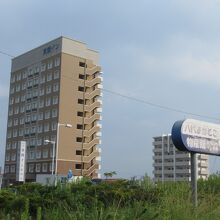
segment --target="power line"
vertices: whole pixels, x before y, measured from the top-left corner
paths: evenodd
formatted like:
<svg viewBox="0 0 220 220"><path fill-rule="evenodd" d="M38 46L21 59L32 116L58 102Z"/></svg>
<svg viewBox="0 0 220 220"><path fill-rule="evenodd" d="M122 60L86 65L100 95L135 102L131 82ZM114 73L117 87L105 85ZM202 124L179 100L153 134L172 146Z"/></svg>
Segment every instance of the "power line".
<svg viewBox="0 0 220 220"><path fill-rule="evenodd" d="M168 106L164 106L159 104L154 103L144 100L134 97L133 97L123 94L107 89L103 89L103 91L105 91L111 94L125 98L131 100L144 104L158 108L163 109L169 111L185 114L199 117L204 118L215 120L219 120L220 122L220 118L217 118L206 115L199 114L185 111L178 109L173 108Z"/></svg>
<svg viewBox="0 0 220 220"><path fill-rule="evenodd" d="M195 116L197 117L220 121L220 118L218 118L206 115L199 114L191 112L189 112L178 109L173 108L169 106L165 106L160 104L150 102L146 100L144 100L134 97L128 95L122 94L118 92L107 89L102 89L102 90L114 95L119 96L123 98L141 103L147 105L157 108L163 109L165 110L179 113L184 114ZM1 54L8 56L12 58L16 57L14 56L2 51L0 51ZM65 76L64 74L64 77L68 78L73 80L73 77Z"/></svg>
<svg viewBox="0 0 220 220"><path fill-rule="evenodd" d="M6 56L8 56L12 58L14 58L14 56L2 51L0 51L0 53Z"/></svg>

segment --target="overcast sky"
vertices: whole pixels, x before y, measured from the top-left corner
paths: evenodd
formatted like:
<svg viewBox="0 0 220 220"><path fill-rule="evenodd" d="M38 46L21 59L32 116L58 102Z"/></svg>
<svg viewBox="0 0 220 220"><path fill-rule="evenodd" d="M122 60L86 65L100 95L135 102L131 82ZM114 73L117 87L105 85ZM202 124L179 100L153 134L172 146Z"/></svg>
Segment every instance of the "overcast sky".
<svg viewBox="0 0 220 220"><path fill-rule="evenodd" d="M100 63L103 70L104 88L130 96L158 104L186 111L218 118L219 120L211 120L204 118L196 118L220 124L220 105L219 99L220 87L220 1L214 0L157 0L141 0L137 1L127 0L113 0L109 1L97 0L67 0L57 1L41 0L35 1L31 0L9 1L0 1L0 50L15 56L49 41L62 35L87 43L88 47L100 51ZM104 91L103 102L102 172L116 171L119 177L125 177L140 176L146 173L152 177L152 137L171 132L171 127L176 120L196 117L186 114L182 114L156 108L111 94ZM0 54L0 102L1 106L0 121L0 165L4 164L4 154L8 105L8 98L11 58ZM212 156L210 162L210 171L219 171L220 159Z"/></svg>

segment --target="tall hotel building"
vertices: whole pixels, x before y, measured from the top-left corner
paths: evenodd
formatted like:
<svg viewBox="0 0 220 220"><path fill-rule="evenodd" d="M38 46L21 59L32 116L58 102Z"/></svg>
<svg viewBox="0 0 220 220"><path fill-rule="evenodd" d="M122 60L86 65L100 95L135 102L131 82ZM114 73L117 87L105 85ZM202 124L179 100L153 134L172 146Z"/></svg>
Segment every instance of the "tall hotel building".
<svg viewBox="0 0 220 220"><path fill-rule="evenodd" d="M87 176L93 178L99 177L100 162L101 126L100 122L102 109L102 82L101 69L98 63L99 56L98 52L87 48L86 44L63 37L60 37L12 59L9 104L5 156L4 176L5 184L16 182L17 151L20 141L26 141L27 145L26 168L26 181L36 181L36 176L44 174L50 175L53 169L59 176L66 176L70 168L75 176ZM56 150L52 149L55 144ZM45 140L51 142L46 144Z"/></svg>
<svg viewBox="0 0 220 220"><path fill-rule="evenodd" d="M167 181L191 181L191 172L190 165L191 167L190 157L190 153L186 152L180 151L173 145L171 135L163 135L152 138L154 139L153 144L154 148L153 149L153 174L155 182L160 181L162 182ZM208 155L201 154L197 154L197 179L201 178L206 179L208 178Z"/></svg>

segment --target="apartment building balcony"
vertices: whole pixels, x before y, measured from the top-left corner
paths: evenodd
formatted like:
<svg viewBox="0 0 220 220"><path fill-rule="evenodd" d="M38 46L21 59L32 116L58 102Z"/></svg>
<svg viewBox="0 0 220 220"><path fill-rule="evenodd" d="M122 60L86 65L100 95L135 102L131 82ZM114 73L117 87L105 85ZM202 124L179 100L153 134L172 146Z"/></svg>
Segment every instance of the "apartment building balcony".
<svg viewBox="0 0 220 220"><path fill-rule="evenodd" d="M199 170L198 173L198 175L208 175L208 173L209 175L208 170Z"/></svg>
<svg viewBox="0 0 220 220"><path fill-rule="evenodd" d="M99 113L96 113L94 114L90 117L89 118L87 117L84 118L84 123L86 124L90 124L94 122L95 121L100 120L100 118L101 118Z"/></svg>
<svg viewBox="0 0 220 220"><path fill-rule="evenodd" d="M97 77L91 80L86 80L85 83L86 88L87 87L91 87L97 84L101 84L102 80L101 82L101 78Z"/></svg>
<svg viewBox="0 0 220 220"><path fill-rule="evenodd" d="M100 131L100 127L96 126L92 127L92 128L88 130L84 130L84 135L85 137L89 137L95 133Z"/></svg>
<svg viewBox="0 0 220 220"><path fill-rule="evenodd" d="M174 170L177 171L174 173L179 174L187 174L191 173L191 170L189 169L178 169Z"/></svg>
<svg viewBox="0 0 220 220"><path fill-rule="evenodd" d="M84 154L83 158L83 162L85 163L89 163L90 162L95 158L99 156L99 152L98 151L94 151L89 155L85 156Z"/></svg>
<svg viewBox="0 0 220 220"><path fill-rule="evenodd" d="M83 145L83 149L87 150L91 149L94 145L96 145L100 144L100 142L99 138L94 138L93 140L88 143L84 143Z"/></svg>
<svg viewBox="0 0 220 220"><path fill-rule="evenodd" d="M91 99L97 96L100 96L101 94L101 90L97 88L96 89L89 93L86 92L85 95L85 99Z"/></svg>
<svg viewBox="0 0 220 220"><path fill-rule="evenodd" d="M92 75L97 72L100 72L101 71L101 67L99 66L95 66L91 68L87 68L86 71L87 76L88 75Z"/></svg>
<svg viewBox="0 0 220 220"><path fill-rule="evenodd" d="M90 112L94 110L96 108L100 108L101 107L101 103L96 101L95 102L89 105L85 105L84 108L84 109L86 112Z"/></svg>
<svg viewBox="0 0 220 220"><path fill-rule="evenodd" d="M208 167L208 161L201 161L197 164L201 167Z"/></svg>
<svg viewBox="0 0 220 220"><path fill-rule="evenodd" d="M86 176L90 176L92 173L97 172L95 171L99 169L99 165L100 164L96 163L94 164L90 167L88 169L84 169L83 171L83 175Z"/></svg>
<svg viewBox="0 0 220 220"><path fill-rule="evenodd" d="M178 166L183 166L190 165L190 161L177 161L176 159L175 165Z"/></svg>

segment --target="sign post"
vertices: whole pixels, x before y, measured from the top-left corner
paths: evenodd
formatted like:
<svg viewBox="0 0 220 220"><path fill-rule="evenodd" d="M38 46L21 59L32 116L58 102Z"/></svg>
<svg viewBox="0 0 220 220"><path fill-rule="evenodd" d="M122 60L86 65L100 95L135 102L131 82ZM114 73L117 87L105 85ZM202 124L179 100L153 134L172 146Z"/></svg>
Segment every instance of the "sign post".
<svg viewBox="0 0 220 220"><path fill-rule="evenodd" d="M197 168L196 153L191 152L190 154L191 158L191 179L192 195L192 201L195 207L197 207L198 203L197 198Z"/></svg>
<svg viewBox="0 0 220 220"><path fill-rule="evenodd" d="M186 151L190 152L191 158L191 177L192 197L193 203L196 208L197 204L197 170L196 153L205 154L215 155L220 156L220 125L196 120L192 119L188 119L181 121L176 121L172 128L172 140L175 147L181 151Z"/></svg>

